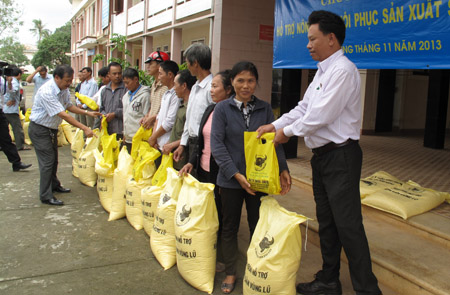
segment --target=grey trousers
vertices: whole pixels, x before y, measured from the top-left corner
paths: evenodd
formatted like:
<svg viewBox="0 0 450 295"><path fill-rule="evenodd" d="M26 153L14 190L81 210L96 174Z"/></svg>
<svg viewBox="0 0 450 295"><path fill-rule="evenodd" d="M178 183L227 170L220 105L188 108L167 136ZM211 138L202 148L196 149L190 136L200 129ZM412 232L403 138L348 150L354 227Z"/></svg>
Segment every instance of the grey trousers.
<svg viewBox="0 0 450 295"><path fill-rule="evenodd" d="M12 128L15 140L15 143L18 150L22 149L24 145L24 133L19 115L20 114L12 113L9 113L4 115L7 119Z"/></svg>
<svg viewBox="0 0 450 295"><path fill-rule="evenodd" d="M94 123L94 119L96 119L92 117L87 115L79 115L79 119L80 123L89 127L92 129L93 129ZM87 111L93 111L89 108L87 108Z"/></svg>
<svg viewBox="0 0 450 295"><path fill-rule="evenodd" d="M39 125L31 121L29 127L29 134L30 138L33 143L39 165L40 175L40 185L39 192L40 200L43 201L49 200L53 198L53 189L61 185L56 175L58 163L57 129L53 129Z"/></svg>

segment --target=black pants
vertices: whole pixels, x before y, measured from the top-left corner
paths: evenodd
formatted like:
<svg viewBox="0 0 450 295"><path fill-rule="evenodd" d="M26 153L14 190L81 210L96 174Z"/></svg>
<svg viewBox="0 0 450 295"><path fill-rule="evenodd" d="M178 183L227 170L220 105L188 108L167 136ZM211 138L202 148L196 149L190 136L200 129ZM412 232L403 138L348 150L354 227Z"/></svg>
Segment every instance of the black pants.
<svg viewBox="0 0 450 295"><path fill-rule="evenodd" d="M53 190L57 187L61 185L56 175L57 171L58 162L57 129L52 129L35 123L31 120L29 127L29 136L34 146L39 165L40 175L40 181L39 194L41 202L53 198Z"/></svg>
<svg viewBox="0 0 450 295"><path fill-rule="evenodd" d="M8 160L13 166L18 165L21 163L21 159L19 155L15 144L13 144L9 133L9 129L8 124L9 124L2 110L0 108L0 145Z"/></svg>
<svg viewBox="0 0 450 295"><path fill-rule="evenodd" d="M362 163L362 150L357 142L334 150L319 156L314 155L311 160L313 175L313 186L317 217L319 224L319 233L321 250L323 262L322 270L316 275L318 279L325 282L331 282L339 279L341 249L343 248L348 259L351 278L353 287L357 294L381 294L377 280L372 270L369 248L362 220L359 185Z"/></svg>
<svg viewBox="0 0 450 295"><path fill-rule="evenodd" d="M222 244L222 251L227 275L236 275L236 263L238 256L238 241L237 236L239 229L242 207L244 200L246 205L247 217L250 233L250 241L259 219L260 197L263 195L259 193L255 196L249 194L243 189L220 188L222 204L223 222L221 242Z"/></svg>

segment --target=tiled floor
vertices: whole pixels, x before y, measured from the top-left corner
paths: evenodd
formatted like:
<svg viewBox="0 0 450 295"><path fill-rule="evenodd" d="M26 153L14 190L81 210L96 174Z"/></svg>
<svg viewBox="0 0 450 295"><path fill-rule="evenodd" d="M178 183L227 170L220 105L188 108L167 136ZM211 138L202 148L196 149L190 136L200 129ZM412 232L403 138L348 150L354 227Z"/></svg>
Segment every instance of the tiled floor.
<svg viewBox="0 0 450 295"><path fill-rule="evenodd" d="M404 181L412 180L425 187L440 191L450 192L450 136L448 133L444 150L437 150L423 147L423 136L387 135L362 135L360 142L363 152L363 160L362 177L366 177L378 171L383 170ZM305 177L312 174L309 161L312 155L311 151L305 147L303 139L299 139L298 158L289 160L289 166L294 177L295 175L295 170L301 171Z"/></svg>

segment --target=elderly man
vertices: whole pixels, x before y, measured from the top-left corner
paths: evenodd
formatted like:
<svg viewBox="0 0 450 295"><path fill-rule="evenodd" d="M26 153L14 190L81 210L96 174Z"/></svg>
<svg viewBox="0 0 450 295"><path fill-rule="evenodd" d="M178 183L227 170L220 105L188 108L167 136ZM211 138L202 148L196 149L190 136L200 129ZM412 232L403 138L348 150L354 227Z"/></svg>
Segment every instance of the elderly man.
<svg viewBox="0 0 450 295"><path fill-rule="evenodd" d="M69 86L72 84L74 70L69 66L64 65L56 67L54 74L54 79L50 81L41 87L36 94L33 106L33 110L30 116L29 134L34 146L39 165L40 175L40 184L39 193L40 199L43 204L54 205L64 205L62 201L55 198L53 192L69 193L71 189L63 188L56 175L58 163L58 154L57 137L58 127L63 119L72 125L83 130L87 137L92 137L94 134L92 130L79 122L65 112L68 110L76 114L84 114L94 117L101 114L97 112L91 112L83 110L71 104Z"/></svg>

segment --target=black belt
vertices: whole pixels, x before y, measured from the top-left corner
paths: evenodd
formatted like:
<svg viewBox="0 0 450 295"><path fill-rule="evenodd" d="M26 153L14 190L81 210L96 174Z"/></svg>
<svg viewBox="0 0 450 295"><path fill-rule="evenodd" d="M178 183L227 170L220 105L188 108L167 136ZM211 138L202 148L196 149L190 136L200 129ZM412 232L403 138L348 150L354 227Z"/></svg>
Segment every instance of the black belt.
<svg viewBox="0 0 450 295"><path fill-rule="evenodd" d="M188 139L188 143L192 144L196 144L198 141L198 137L189 137Z"/></svg>
<svg viewBox="0 0 450 295"><path fill-rule="evenodd" d="M339 148L355 143L358 143L358 140L348 139L348 140L342 143L337 144L333 142L331 142L321 147L316 148L312 149L312 151L316 156L320 156L324 154Z"/></svg>

